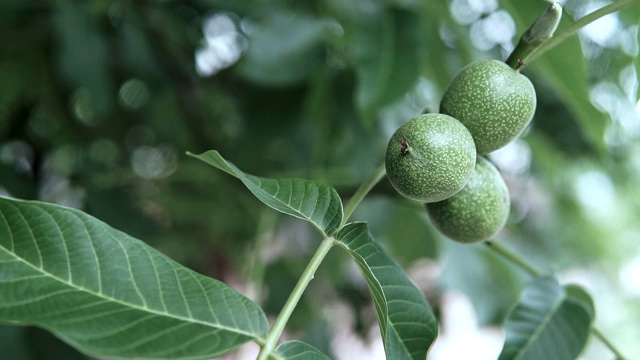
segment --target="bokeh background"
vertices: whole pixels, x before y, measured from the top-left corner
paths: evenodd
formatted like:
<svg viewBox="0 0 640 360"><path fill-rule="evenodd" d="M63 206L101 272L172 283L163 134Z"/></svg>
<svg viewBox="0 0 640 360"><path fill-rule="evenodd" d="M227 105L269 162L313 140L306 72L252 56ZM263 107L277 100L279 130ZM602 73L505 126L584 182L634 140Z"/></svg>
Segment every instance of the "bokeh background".
<svg viewBox="0 0 640 360"><path fill-rule="evenodd" d="M187 0L1 0L0 5L0 193L4 196L47 201L78 208L144 241L196 271L223 280L261 304L271 318L277 314L321 239L303 222L276 214L257 201L238 181L184 154L214 149L248 173L268 177L303 177L333 185L346 200L383 160L387 140L400 124L423 111L435 112L447 84L464 65L482 58L505 59L522 33L549 4L540 0L316 0ZM638 31L640 4L597 21L528 66L524 72L536 86L539 104L532 124L521 139L491 155L509 184L514 206L507 228L497 238L543 268L557 272L563 283L581 283L595 298L598 325L631 358L640 358L640 185L640 128L638 104ZM370 223L372 232L423 289L440 318L443 332L429 359L495 359L505 335L497 328L527 280L527 276L480 245L464 246L447 241L434 231L421 205L399 197L385 180L374 189L354 216ZM305 340L336 359L380 359L384 357L370 295L353 262L335 249L324 262L291 320L285 337ZM13 359L85 359L42 329L21 327L0 327L1 356ZM566 0L561 28L608 1ZM583 359L612 358L600 342L592 340ZM249 345L226 359L252 358L257 346Z"/></svg>

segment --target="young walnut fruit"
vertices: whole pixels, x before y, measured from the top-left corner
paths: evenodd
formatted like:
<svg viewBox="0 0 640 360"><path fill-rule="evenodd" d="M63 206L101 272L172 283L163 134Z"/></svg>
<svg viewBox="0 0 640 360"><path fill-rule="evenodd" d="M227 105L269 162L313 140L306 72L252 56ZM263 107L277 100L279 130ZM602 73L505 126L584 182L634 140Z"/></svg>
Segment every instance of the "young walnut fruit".
<svg viewBox="0 0 640 360"><path fill-rule="evenodd" d="M462 189L469 179L473 170L476 158L476 151L473 139L468 130L456 119L447 115L439 114L424 114L410 120L397 129L389 141L386 154L385 163L388 178L397 191L409 198L424 202L434 202L443 200L453 195Z"/></svg>

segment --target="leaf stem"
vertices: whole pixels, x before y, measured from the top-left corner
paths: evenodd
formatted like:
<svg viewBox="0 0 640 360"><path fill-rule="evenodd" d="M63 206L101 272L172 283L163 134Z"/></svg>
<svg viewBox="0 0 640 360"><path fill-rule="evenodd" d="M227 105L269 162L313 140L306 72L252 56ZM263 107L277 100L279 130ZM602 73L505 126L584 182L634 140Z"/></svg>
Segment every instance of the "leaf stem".
<svg viewBox="0 0 640 360"><path fill-rule="evenodd" d="M592 329L592 334L597 337L598 337L600 341L604 344L613 352L616 357L616 360L627 360L627 359L616 347L599 329L594 326Z"/></svg>
<svg viewBox="0 0 640 360"><path fill-rule="evenodd" d="M344 216L340 228L347 222L354 211L363 199L368 193L384 176L386 172L385 164L380 165L374 173L361 185L350 199L345 206Z"/></svg>
<svg viewBox="0 0 640 360"><path fill-rule="evenodd" d="M509 260L513 263L517 265L531 275L537 277L542 276L544 273L534 265L515 252L498 242L494 241L485 241L485 244L496 252Z"/></svg>
<svg viewBox="0 0 640 360"><path fill-rule="evenodd" d="M493 250L524 270L532 276L537 277L544 275L544 272L518 254L499 243L494 241L486 241L485 244ZM592 335L596 337L616 356L617 360L625 360L627 359L615 345L594 325L591 330Z"/></svg>
<svg viewBox="0 0 640 360"><path fill-rule="evenodd" d="M575 21L565 29L558 34L546 41L522 60L524 64L521 68L530 63L543 54L571 36L581 28L602 17L611 13L640 2L640 0L621 0L603 7Z"/></svg>
<svg viewBox="0 0 640 360"><path fill-rule="evenodd" d="M525 66L525 59L538 48L552 37L562 17L562 8L558 2L553 2L541 16L535 21L533 25L526 30L521 37L517 45L505 62L511 67L518 70Z"/></svg>
<svg viewBox="0 0 640 360"><path fill-rule="evenodd" d="M334 237L326 237L323 241L311 259L286 302L282 310L279 314L265 341L257 358L257 360L267 360L272 354L283 331L292 313L299 301L305 289L313 278L316 271L328 252L335 243Z"/></svg>

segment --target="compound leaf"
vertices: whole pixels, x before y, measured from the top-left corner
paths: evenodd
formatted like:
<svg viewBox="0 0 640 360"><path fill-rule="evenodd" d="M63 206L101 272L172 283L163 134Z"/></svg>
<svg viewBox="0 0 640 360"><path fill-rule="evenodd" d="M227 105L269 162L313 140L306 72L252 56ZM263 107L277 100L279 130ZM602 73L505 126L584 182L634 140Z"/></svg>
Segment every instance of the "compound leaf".
<svg viewBox="0 0 640 360"><path fill-rule="evenodd" d="M572 285L562 287L554 277L543 277L536 280L525 289L519 302L508 317L504 325L506 336L505 346L498 360L517 359L521 360L534 359L567 360L576 359L584 348L589 337L594 316L593 302L588 294L578 286Z"/></svg>
<svg viewBox="0 0 640 360"><path fill-rule="evenodd" d="M343 209L341 199L333 187L308 180L300 179L271 179L253 176L243 172L234 165L226 160L215 149L199 155L188 153L188 154L237 178L261 201L268 206L283 213L309 221L326 236L333 234L339 226L343 216Z"/></svg>
<svg viewBox="0 0 640 360"><path fill-rule="evenodd" d="M212 357L226 353L249 341L263 337L268 329L266 317L258 306L224 283L193 272L145 244L80 211L51 204L0 198L0 320L35 325L46 329L81 351L98 357L184 359Z"/></svg>
<svg viewBox="0 0 640 360"><path fill-rule="evenodd" d="M427 352L437 335L437 322L430 306L421 290L411 281L403 270L370 235L366 223L358 222L348 224L339 230L336 237L340 245L348 251L363 274L371 292L377 313L383 341L387 358L397 360L407 359L424 360Z"/></svg>

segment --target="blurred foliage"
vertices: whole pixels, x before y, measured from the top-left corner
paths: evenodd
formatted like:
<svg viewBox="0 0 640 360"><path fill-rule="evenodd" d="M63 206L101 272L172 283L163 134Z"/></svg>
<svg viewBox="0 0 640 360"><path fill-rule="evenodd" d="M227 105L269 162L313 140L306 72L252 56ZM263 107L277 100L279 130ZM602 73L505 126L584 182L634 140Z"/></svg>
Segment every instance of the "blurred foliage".
<svg viewBox="0 0 640 360"><path fill-rule="evenodd" d="M518 37L546 7L546 1L325 0L308 2L282 0L86 1L3 0L0 4L0 192L24 199L39 199L80 208L117 228L146 241L187 266L249 292L252 283L259 288L253 294L271 315L276 315L318 241L308 227L295 221L271 221L263 227L264 209L238 181L184 156L185 151L217 150L248 173L269 177L304 177L332 184L346 199L382 160L388 137L403 121L424 111L436 111L445 87L462 66L481 58L505 59ZM640 124L637 110L639 5L600 21L600 28L581 32L537 60L523 71L536 85L539 103L533 123L521 141L491 156L509 183L514 205L508 228L498 238L546 268L551 268L569 280L581 282L594 293L599 320L633 358L640 355L632 346L640 333L626 324L640 323L637 301L640 286L624 276L639 258L640 170ZM483 248L452 245L437 235L419 206L402 199L383 180L354 215L370 222L372 232L417 279L436 306L441 293L456 288L471 298L482 325L500 322L522 287L525 278ZM327 350L333 325L322 320L328 307L345 304L354 312L353 326L364 333L375 324L368 291L344 257L329 256L300 309L294 315L291 328L320 349ZM594 2L567 0L561 30ZM2 344L26 333L2 328ZM584 356L604 357L595 349ZM436 266L420 267L425 258Z"/></svg>

